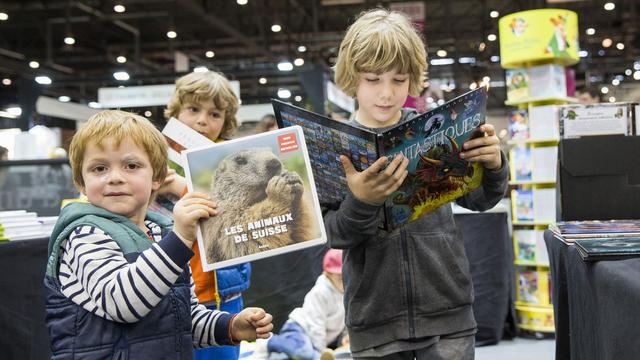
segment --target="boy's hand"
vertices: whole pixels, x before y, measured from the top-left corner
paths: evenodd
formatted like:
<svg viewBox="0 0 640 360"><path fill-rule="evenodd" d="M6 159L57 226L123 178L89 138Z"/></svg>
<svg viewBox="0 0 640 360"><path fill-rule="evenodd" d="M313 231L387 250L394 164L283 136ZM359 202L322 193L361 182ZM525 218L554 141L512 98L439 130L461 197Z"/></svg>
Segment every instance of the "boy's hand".
<svg viewBox="0 0 640 360"><path fill-rule="evenodd" d="M216 205L207 194L196 192L187 193L187 194L176 203L173 211L174 223L174 231L187 247L191 248L196 239L196 226L199 219L206 219L217 214Z"/></svg>
<svg viewBox="0 0 640 360"><path fill-rule="evenodd" d="M237 341L247 340L248 341L253 341L257 338L268 339L273 328L272 319L272 315L266 312L262 308L252 307L244 309L234 317L231 326L231 330L232 340Z"/></svg>
<svg viewBox="0 0 640 360"><path fill-rule="evenodd" d="M410 161L399 153L385 168L387 161L387 157L382 157L375 162L368 168L362 172L358 172L346 156L341 155L340 159L343 165L349 188L355 197L361 201L373 205L379 205L383 204L387 197L401 186L408 173L406 169Z"/></svg>
<svg viewBox="0 0 640 360"><path fill-rule="evenodd" d="M187 186L185 178L178 174L176 172L174 169L169 169L167 174L162 185L158 191L158 194L171 194L177 197L181 197L182 193Z"/></svg>
<svg viewBox="0 0 640 360"><path fill-rule="evenodd" d="M460 153L460 157L471 162L481 162L486 169L493 170L499 170L502 166L502 161L498 137L496 135L494 126L490 124L483 124L479 129L483 132L483 136L466 141L463 145L463 152Z"/></svg>

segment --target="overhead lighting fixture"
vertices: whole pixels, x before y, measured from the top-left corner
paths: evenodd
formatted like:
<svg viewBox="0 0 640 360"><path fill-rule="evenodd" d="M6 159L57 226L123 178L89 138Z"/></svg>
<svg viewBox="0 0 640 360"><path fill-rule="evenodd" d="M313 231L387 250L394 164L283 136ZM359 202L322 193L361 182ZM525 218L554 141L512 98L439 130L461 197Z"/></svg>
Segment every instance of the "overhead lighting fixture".
<svg viewBox="0 0 640 360"><path fill-rule="evenodd" d="M36 75L35 80L38 84L45 85L49 85L52 83L52 79L50 77L42 75L43 76L37 76Z"/></svg>
<svg viewBox="0 0 640 360"><path fill-rule="evenodd" d="M152 112L148 110L144 112L144 116L147 117L147 118L152 116Z"/></svg>
<svg viewBox="0 0 640 360"><path fill-rule="evenodd" d="M8 107L5 111L11 116L18 117L22 115L22 110L20 107L16 106L12 107Z"/></svg>
<svg viewBox="0 0 640 360"><path fill-rule="evenodd" d="M300 66L304 65L304 59L300 58L296 58L294 61L294 65L299 67Z"/></svg>
<svg viewBox="0 0 640 360"><path fill-rule="evenodd" d="M487 40L491 41L495 41L497 38L498 37L494 34L490 34L487 36Z"/></svg>
<svg viewBox="0 0 640 360"><path fill-rule="evenodd" d="M478 86L479 85L475 82L471 82L473 83L469 84L469 89L471 90L475 90Z"/></svg>
<svg viewBox="0 0 640 360"><path fill-rule="evenodd" d="M612 102L616 102L616 98L612 96L608 98L608 101L614 103Z"/></svg>
<svg viewBox="0 0 640 360"><path fill-rule="evenodd" d="M638 70L633 73L633 78L636 80L640 80L640 70Z"/></svg>
<svg viewBox="0 0 640 360"><path fill-rule="evenodd" d="M29 67L32 67L30 68L36 69L40 67L40 65L38 61L30 61L29 63Z"/></svg>
<svg viewBox="0 0 640 360"><path fill-rule="evenodd" d="M300 95L296 95L294 98L295 101L298 102L302 101L302 97Z"/></svg>
<svg viewBox="0 0 640 360"><path fill-rule="evenodd" d="M115 5L114 4L113 10L118 13L122 13L126 11L126 7L123 4L119 3Z"/></svg>
<svg viewBox="0 0 640 360"><path fill-rule="evenodd" d="M116 80L121 81L126 81L130 79L130 75L125 71L118 71L113 73L113 76Z"/></svg>
<svg viewBox="0 0 640 360"><path fill-rule="evenodd" d="M490 57L490 61L496 63L500 61L500 56L494 55Z"/></svg>
<svg viewBox="0 0 640 360"><path fill-rule="evenodd" d="M446 57L447 55L447 51L442 49L441 49L436 52L436 54L440 57Z"/></svg>
<svg viewBox="0 0 640 360"><path fill-rule="evenodd" d="M442 58L440 59L434 59L430 60L430 64L434 66L445 65L450 65L454 63L455 62L454 59L450 58Z"/></svg>
<svg viewBox="0 0 640 360"><path fill-rule="evenodd" d="M11 79L7 78L5 78L2 80L2 84L6 86L8 86L12 84L12 83Z"/></svg>
<svg viewBox="0 0 640 360"><path fill-rule="evenodd" d="M59 96L58 99L58 101L63 102L68 102L72 99L68 96Z"/></svg>
<svg viewBox="0 0 640 360"><path fill-rule="evenodd" d="M277 24L275 24L271 26L271 31L275 33L280 32L282 29L281 25Z"/></svg>
<svg viewBox="0 0 640 360"><path fill-rule="evenodd" d="M125 56L118 56L116 59L117 62L120 63L126 63L127 59Z"/></svg>
<svg viewBox="0 0 640 360"><path fill-rule="evenodd" d="M171 39L173 39L177 37L177 32L175 30L171 29L168 32L167 30L166 36Z"/></svg>
<svg viewBox="0 0 640 360"><path fill-rule="evenodd" d="M604 4L604 9L608 11L611 11L615 9L615 3L611 2L608 2Z"/></svg>
<svg viewBox="0 0 640 360"><path fill-rule="evenodd" d="M297 51L302 53L307 51L307 50L306 46L302 45L300 45L299 47L298 45Z"/></svg>
<svg viewBox="0 0 640 360"><path fill-rule="evenodd" d="M476 62L476 61L475 57L460 57L458 60L459 63L462 64L472 64Z"/></svg>
<svg viewBox="0 0 640 360"><path fill-rule="evenodd" d="M277 64L277 68L281 71L289 71L293 70L293 65L291 62L287 61L281 61L281 62Z"/></svg>
<svg viewBox="0 0 640 360"><path fill-rule="evenodd" d="M287 99L291 97L291 93L290 90L281 88L282 89L279 89L277 93L278 97L283 99Z"/></svg>
<svg viewBox="0 0 640 360"><path fill-rule="evenodd" d="M584 50L580 50L578 53L579 57L583 58L589 56L588 51Z"/></svg>
<svg viewBox="0 0 640 360"><path fill-rule="evenodd" d="M499 16L499 12L494 10L492 11L491 11L489 15L490 15L491 18L497 18Z"/></svg>
<svg viewBox="0 0 640 360"><path fill-rule="evenodd" d="M489 76L485 76L482 78L482 82L487 83L489 83L491 79Z"/></svg>
<svg viewBox="0 0 640 360"><path fill-rule="evenodd" d="M485 50L486 46L487 45L483 42L480 42L478 46L478 51L483 52Z"/></svg>
<svg viewBox="0 0 640 360"><path fill-rule="evenodd" d="M96 102L93 101L88 103L88 106L92 108L101 108L101 105L97 102Z"/></svg>
<svg viewBox="0 0 640 360"><path fill-rule="evenodd" d="M259 79L259 83L264 85L265 84L267 83L267 79L264 77L260 77Z"/></svg>
<svg viewBox="0 0 640 360"><path fill-rule="evenodd" d="M67 35L64 39L64 43L68 45L72 45L76 42L74 37L71 35Z"/></svg>
<svg viewBox="0 0 640 360"><path fill-rule="evenodd" d="M445 100L443 99L438 99L436 103L439 105L443 105L445 102Z"/></svg>
<svg viewBox="0 0 640 360"><path fill-rule="evenodd" d="M203 73L209 71L209 69L205 66L196 66L193 70L194 73Z"/></svg>
<svg viewBox="0 0 640 360"><path fill-rule="evenodd" d="M640 62L634 62L634 70L640 70Z"/></svg>
<svg viewBox="0 0 640 360"><path fill-rule="evenodd" d="M613 78L611 82L613 86L618 86L620 84L620 80L616 78Z"/></svg>
<svg viewBox="0 0 640 360"><path fill-rule="evenodd" d="M246 5L248 2L248 0L237 0L237 4L242 5Z"/></svg>
<svg viewBox="0 0 640 360"><path fill-rule="evenodd" d="M585 32L588 35L594 35L596 32L597 31L593 28L587 28Z"/></svg>
<svg viewBox="0 0 640 360"><path fill-rule="evenodd" d="M600 90L602 94L607 94L609 92L609 88L605 86L603 86Z"/></svg>
<svg viewBox="0 0 640 360"><path fill-rule="evenodd" d="M627 76L631 76L633 72L631 69L626 69L625 71L625 75ZM4 81L3 82L4 84Z"/></svg>
<svg viewBox="0 0 640 360"><path fill-rule="evenodd" d="M605 49L606 48L610 47L613 43L612 39L608 38L606 38L602 41L602 45Z"/></svg>
<svg viewBox="0 0 640 360"><path fill-rule="evenodd" d="M0 21L4 21L8 20L9 17L7 13L3 12L0 12Z"/></svg>
<svg viewBox="0 0 640 360"><path fill-rule="evenodd" d="M617 43L616 46L617 49L620 50L624 50L625 46L623 43Z"/></svg>
<svg viewBox="0 0 640 360"><path fill-rule="evenodd" d="M214 51L210 50L209 50L205 52L205 56L208 58L213 58L215 55Z"/></svg>

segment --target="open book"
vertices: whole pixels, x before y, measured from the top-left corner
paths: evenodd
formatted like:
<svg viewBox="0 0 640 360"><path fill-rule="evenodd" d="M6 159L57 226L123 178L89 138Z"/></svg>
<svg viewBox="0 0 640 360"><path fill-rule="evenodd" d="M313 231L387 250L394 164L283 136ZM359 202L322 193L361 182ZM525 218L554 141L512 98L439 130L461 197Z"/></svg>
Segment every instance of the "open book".
<svg viewBox="0 0 640 360"><path fill-rule="evenodd" d="M480 163L470 163L460 158L462 144L469 139L482 135L478 127L484 123L487 99L487 89L483 87L458 97L440 106L403 123L382 129L369 130L323 116L277 100L272 101L279 127L298 125L303 128L318 193L321 203L335 203L344 199L348 189L339 155L346 155L357 170L362 171L384 155L391 159L400 152L410 160L408 168L409 174L400 188L388 197L384 207L382 227L389 230L416 219L442 205L463 195L481 184L483 169Z"/></svg>
<svg viewBox="0 0 640 360"><path fill-rule="evenodd" d="M325 230L303 135L301 127L292 127L218 143L209 142L205 147L183 150L182 161L189 190L207 193L216 204L218 214L200 222L197 235L203 270L208 271L240 263L320 244L326 242Z"/></svg>

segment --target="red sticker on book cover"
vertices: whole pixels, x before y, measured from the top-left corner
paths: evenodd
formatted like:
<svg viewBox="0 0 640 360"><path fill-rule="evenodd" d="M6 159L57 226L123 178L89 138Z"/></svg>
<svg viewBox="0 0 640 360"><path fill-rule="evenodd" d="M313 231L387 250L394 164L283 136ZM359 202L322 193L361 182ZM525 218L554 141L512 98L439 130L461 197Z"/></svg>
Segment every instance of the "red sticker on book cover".
<svg viewBox="0 0 640 360"><path fill-rule="evenodd" d="M278 143L280 148L280 152L282 153L297 150L298 148L298 144L295 132L282 135L278 136Z"/></svg>

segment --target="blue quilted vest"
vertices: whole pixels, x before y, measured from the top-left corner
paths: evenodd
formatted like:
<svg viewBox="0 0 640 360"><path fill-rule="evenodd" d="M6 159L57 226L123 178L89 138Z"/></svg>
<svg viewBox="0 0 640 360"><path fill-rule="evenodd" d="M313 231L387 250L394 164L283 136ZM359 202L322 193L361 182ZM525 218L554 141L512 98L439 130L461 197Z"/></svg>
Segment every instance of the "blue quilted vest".
<svg viewBox="0 0 640 360"><path fill-rule="evenodd" d="M60 245L77 226L84 225L92 225L101 229L117 242L129 263L134 262L141 253L152 245L146 234L128 219L92 205L81 203L73 203L64 208L50 238L48 249L49 256L45 281L46 307L46 318L53 359L193 359L193 349L191 331L190 292L190 275L187 264L185 270L172 287L169 293L144 318L134 323L121 323L107 320L83 309L62 294L58 280ZM146 218L161 226L164 234L170 230L171 220L149 212Z"/></svg>

